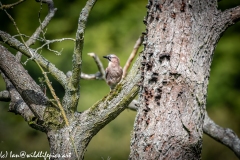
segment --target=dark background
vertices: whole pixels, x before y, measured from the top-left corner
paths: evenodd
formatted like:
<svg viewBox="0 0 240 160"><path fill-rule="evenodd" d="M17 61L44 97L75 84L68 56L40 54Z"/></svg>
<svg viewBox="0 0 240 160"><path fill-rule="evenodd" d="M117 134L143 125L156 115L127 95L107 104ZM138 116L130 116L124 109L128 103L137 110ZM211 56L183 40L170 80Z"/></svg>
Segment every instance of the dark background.
<svg viewBox="0 0 240 160"><path fill-rule="evenodd" d="M110 53L114 53L120 57L122 66L124 65L138 37L145 29L143 22L143 17L146 16L146 0L102 0L97 2L89 18L85 35L85 44L83 52L83 71L86 73L95 73L97 68L92 58L86 54L90 52L96 52L106 67L107 61L101 57ZM207 107L208 112L211 118L218 124L233 129L240 137L240 23L238 22L227 30L220 40L215 51L212 67L208 92ZM90 143L85 156L85 160L106 159L110 156L112 160L120 160L127 159L129 154L130 138L136 112L126 110L96 135ZM0 102L0 151L11 151L16 154L23 150L29 153L36 151L49 151L48 141L46 135L29 127L22 117L8 112L8 103ZM47 39L66 38L66 37L75 38L79 14L86 1L73 0L63 1L55 0L55 7L58 8L55 16L48 26L45 35ZM33 0L29 0L8 11L14 19L21 33L30 36L39 25L38 14L40 14L42 21L47 12L47 8L45 4L40 12L40 4ZM108 93L109 89L104 81L90 80L81 80L81 96L78 108L79 112L85 110ZM51 45L52 49L59 51L63 49L61 56L58 56L44 48L41 53L59 68L65 72L71 70L71 61L74 44L72 41L65 41L60 43L55 43ZM226 147L204 135L202 158L204 160L238 160L233 152ZM18 34L15 27L3 11L0 10L0 29L14 35ZM39 78L43 77L39 69L34 62L29 61L25 67L33 78L39 83ZM231 1L223 0L219 4L219 9L224 10L235 6L240 5L240 0ZM62 88L51 76L50 78L59 97L62 97L64 93ZM5 90L5 84L0 77L0 90ZM4 4L16 2L12 0L0 0ZM32 48L38 48L42 43L38 42ZM15 50L9 49L15 54ZM22 62L27 60L23 57Z"/></svg>

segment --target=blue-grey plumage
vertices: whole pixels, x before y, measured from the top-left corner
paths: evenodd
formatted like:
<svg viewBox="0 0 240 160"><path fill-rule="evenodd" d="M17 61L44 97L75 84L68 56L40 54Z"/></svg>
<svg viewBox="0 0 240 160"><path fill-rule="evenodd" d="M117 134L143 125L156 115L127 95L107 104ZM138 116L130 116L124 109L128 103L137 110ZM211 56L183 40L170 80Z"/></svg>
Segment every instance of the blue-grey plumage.
<svg viewBox="0 0 240 160"><path fill-rule="evenodd" d="M122 77L123 71L122 72L122 67L120 66L120 62L119 58L115 55L113 54L109 54L111 55L103 56L103 57L107 59L108 59L109 63L108 62L108 66L105 71L105 76L107 84L109 85L111 90L115 88L115 87L120 81Z"/></svg>

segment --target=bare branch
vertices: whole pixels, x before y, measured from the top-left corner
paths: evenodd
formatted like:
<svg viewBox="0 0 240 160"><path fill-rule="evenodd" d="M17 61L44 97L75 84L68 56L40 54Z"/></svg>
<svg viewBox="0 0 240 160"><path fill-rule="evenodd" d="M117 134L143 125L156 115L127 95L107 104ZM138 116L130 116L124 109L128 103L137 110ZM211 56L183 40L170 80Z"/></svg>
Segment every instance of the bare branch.
<svg viewBox="0 0 240 160"><path fill-rule="evenodd" d="M99 71L94 74L87 74L82 72L81 75L81 77L82 79L91 80L95 79L100 80L104 79L105 81L105 71L103 67L103 65L98 56L94 53L88 53L89 56L93 57L93 58L95 61L97 65ZM72 76L72 72L70 71L69 70L66 74L68 78Z"/></svg>
<svg viewBox="0 0 240 160"><path fill-rule="evenodd" d="M65 88L66 86L66 75L61 71L57 68L56 67L56 66L51 63L46 59L40 55L38 54L34 54L34 60L38 61L41 66L49 71L52 76ZM0 41L2 41L12 47L26 55L26 56L30 58L31 57L31 53L30 53L28 48L26 48L24 44L21 43L21 42L14 38L10 35L9 34L2 31L0 31ZM32 53L35 53L35 51L34 49L30 49Z"/></svg>
<svg viewBox="0 0 240 160"><path fill-rule="evenodd" d="M143 33L138 39L136 42L132 51L123 69L123 73L122 78L125 78L127 74L127 71L131 64L133 60L137 53L137 52L143 41L144 35L143 37Z"/></svg>
<svg viewBox="0 0 240 160"><path fill-rule="evenodd" d="M96 76L95 80L96 79L104 79L105 81L105 70L102 63L99 58L95 53L88 53L88 55L92 57L95 61L97 65L99 72L98 72L95 74ZM81 76L82 78L82 73Z"/></svg>
<svg viewBox="0 0 240 160"><path fill-rule="evenodd" d="M33 34L28 40L27 42L26 40L26 45L29 46L35 43L37 38L38 38L43 29L47 26L50 21L54 16L57 9L55 7L54 9L54 4L52 0L46 0L41 2L46 3L48 4L48 13L44 20L36 30ZM16 56L18 61L20 61L22 54L21 52L18 52ZM38 2L40 2L40 1L35 0Z"/></svg>
<svg viewBox="0 0 240 160"><path fill-rule="evenodd" d="M9 92L5 90L6 91L1 91L0 94L0 101L9 102L11 100Z"/></svg>
<svg viewBox="0 0 240 160"><path fill-rule="evenodd" d="M26 0L20 0L14 3L5 5L1 5L0 10L3 10L12 8L17 5L25 1ZM0 3L1 3L1 2L0 1Z"/></svg>
<svg viewBox="0 0 240 160"><path fill-rule="evenodd" d="M233 23L234 23L240 20L240 6L237 6L237 7L230 9L227 10L222 13L226 15L229 17L230 17L229 20L230 21Z"/></svg>
<svg viewBox="0 0 240 160"><path fill-rule="evenodd" d="M214 25L216 25L217 30L215 31L219 32L220 30L220 33L218 33L216 34L221 34L221 32L223 32L230 26L234 24L235 23L240 20L240 6L237 6L237 7L225 10L224 12L221 12L217 15L216 20L215 22L214 20Z"/></svg>
<svg viewBox="0 0 240 160"><path fill-rule="evenodd" d="M82 10L79 17L78 23L78 27L76 35L76 39L74 51L73 58L73 65L71 82L70 83L76 88L80 87L79 86L81 72L82 54L83 47L84 41L84 34L87 21L89 14L94 5L97 0L88 0L85 6ZM77 91L78 92L79 92L78 88Z"/></svg>
<svg viewBox="0 0 240 160"><path fill-rule="evenodd" d="M82 72L81 74L81 78L87 80L97 80L95 79L100 80L104 79L103 75L98 71L99 72L97 72L94 74L87 74ZM68 78L72 76L72 72L70 71L69 70L66 74Z"/></svg>
<svg viewBox="0 0 240 160"><path fill-rule="evenodd" d="M66 90L65 95L63 99L63 105L65 108L67 107L69 111L73 113L74 112L77 110L77 107L80 95L80 81L81 71L82 57L82 53L84 41L84 33L86 25L87 20L90 12L94 5L97 0L88 0L85 6L82 10L79 17L78 22L78 28L76 34L76 38L73 57L72 63L73 61L72 68L72 74L69 80L68 88Z"/></svg>
<svg viewBox="0 0 240 160"><path fill-rule="evenodd" d="M99 80L103 79L103 77L101 73L99 72L94 73L96 74L87 74L82 72L81 74L81 78L87 80L93 80L98 79ZM70 71L69 71L66 73L67 77L71 77L72 76L72 72Z"/></svg>
<svg viewBox="0 0 240 160"><path fill-rule="evenodd" d="M47 3L48 7L48 13L44 20L43 21L40 25L36 30L34 33L29 39L29 40L25 43L29 46L35 43L36 42L36 38L38 38L43 29L46 28L46 27L49 23L52 18L54 17L55 13L57 10L57 8L54 8L54 2L51 0L46 0L44 1L42 0L43 3ZM41 1L36 1L39 2Z"/></svg>
<svg viewBox="0 0 240 160"><path fill-rule="evenodd" d="M225 145L231 149L237 156L239 159L240 157L240 140L236 134L230 129L226 128L223 128L216 124L215 124L213 120L211 120L206 111L205 116L205 118L203 128L204 133L208 135L217 141Z"/></svg>
<svg viewBox="0 0 240 160"><path fill-rule="evenodd" d="M90 80L96 79L101 80L99 79L104 79L101 73L99 72L94 73L96 74L86 74L82 72L81 74L81 78L83 79Z"/></svg>

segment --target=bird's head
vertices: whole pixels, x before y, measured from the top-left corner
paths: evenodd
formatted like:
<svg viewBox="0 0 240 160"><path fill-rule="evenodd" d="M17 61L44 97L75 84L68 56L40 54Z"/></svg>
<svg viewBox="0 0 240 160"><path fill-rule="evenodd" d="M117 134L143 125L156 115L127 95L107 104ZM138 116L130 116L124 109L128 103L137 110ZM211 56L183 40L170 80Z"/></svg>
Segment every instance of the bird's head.
<svg viewBox="0 0 240 160"><path fill-rule="evenodd" d="M104 56L102 57L108 59L110 65L111 64L115 64L119 65L120 63L119 59L116 55L112 54L108 54L110 55Z"/></svg>

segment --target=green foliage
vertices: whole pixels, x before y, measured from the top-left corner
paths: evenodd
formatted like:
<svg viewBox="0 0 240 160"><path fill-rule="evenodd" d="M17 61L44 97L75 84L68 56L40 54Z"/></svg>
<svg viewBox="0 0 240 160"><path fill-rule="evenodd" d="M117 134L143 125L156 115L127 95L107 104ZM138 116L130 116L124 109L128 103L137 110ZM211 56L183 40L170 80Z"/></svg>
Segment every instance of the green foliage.
<svg viewBox="0 0 240 160"><path fill-rule="evenodd" d="M106 68L107 62L101 57L110 53L115 53L120 57L122 66L124 65L136 41L140 35L145 29L143 22L143 18L146 14L146 0L102 0L97 2L90 14L85 34L85 42L83 52L83 72L88 73L95 73L97 68L93 59L86 54L90 52L95 52L100 58ZM239 123L240 117L240 60L240 23L238 23L227 30L221 39L216 49L212 66L208 94L208 102L207 107L211 116L219 125L232 128L240 137L240 127ZM118 160L127 159L129 153L130 137L135 115L132 111L126 110L118 117L98 133L90 143L86 153L85 159L90 160L98 159L110 157L114 160ZM49 150L46 135L29 127L20 116L7 112L8 103L0 103L0 151L6 150L16 152L24 150L30 153L36 150ZM49 24L45 35L47 39L53 39L67 37L75 38L79 14L86 1L82 1L73 0L65 1L55 0L55 7L58 8L56 15ZM39 26L38 13L40 9L40 4L32 1L26 1L20 5L8 11L14 18L21 32L29 36L33 33L37 26ZM92 80L81 80L81 95L78 108L79 111L83 111L105 96L109 92L109 88L104 81ZM63 49L60 57L45 49L40 53L66 73L72 66L72 55L75 42L69 41L64 42L51 44L50 47L55 50L59 51ZM203 159L236 159L233 153L225 147L215 142L208 143L209 139L204 138L203 153ZM0 30L8 32L12 35L17 34L16 30L3 11L0 11L0 17L1 21ZM34 62L29 61L25 67L33 78L39 83L38 78L43 76ZM240 0L231 1L223 0L219 3L219 8L223 10L240 4ZM63 97L63 88L50 76L54 89L59 97ZM47 8L44 3L41 13L41 21L47 13ZM1 78L0 81L0 90L5 90L5 85ZM3 4L14 2L16 0L1 0ZM37 42L33 47L34 49L43 43ZM23 62L27 59L23 57Z"/></svg>

